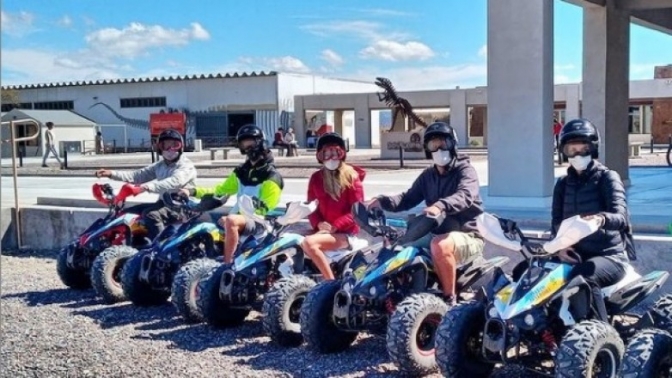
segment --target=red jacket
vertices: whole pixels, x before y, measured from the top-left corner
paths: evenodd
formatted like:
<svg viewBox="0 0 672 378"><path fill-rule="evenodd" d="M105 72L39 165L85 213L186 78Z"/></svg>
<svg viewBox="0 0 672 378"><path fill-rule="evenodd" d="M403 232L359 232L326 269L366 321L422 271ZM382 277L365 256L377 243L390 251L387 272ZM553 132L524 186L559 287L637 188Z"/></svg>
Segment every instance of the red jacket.
<svg viewBox="0 0 672 378"><path fill-rule="evenodd" d="M330 224L336 229L336 233L358 234L359 227L354 220L352 213L352 206L358 202L364 201L364 194L362 182L366 174L364 170L358 167L352 166L360 176L353 183L352 187L344 190L338 200L334 200L330 195L326 193L323 183L323 169L313 173L309 181L307 199L309 202L318 199L318 207L316 211L309 216L309 220L314 230L316 230L319 223L324 221Z"/></svg>

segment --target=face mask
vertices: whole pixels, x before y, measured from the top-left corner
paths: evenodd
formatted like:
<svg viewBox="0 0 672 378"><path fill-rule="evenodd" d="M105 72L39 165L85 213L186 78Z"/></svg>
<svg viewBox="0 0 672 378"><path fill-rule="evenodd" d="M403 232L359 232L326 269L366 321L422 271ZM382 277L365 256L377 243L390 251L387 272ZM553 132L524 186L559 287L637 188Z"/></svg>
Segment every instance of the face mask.
<svg viewBox="0 0 672 378"><path fill-rule="evenodd" d="M165 160L171 161L177 159L179 155L179 152L177 151L164 151L163 150L162 155Z"/></svg>
<svg viewBox="0 0 672 378"><path fill-rule="evenodd" d="M451 155L450 151L446 151L438 150L432 153L432 157L434 162L437 166L446 166L451 160Z"/></svg>
<svg viewBox="0 0 672 378"><path fill-rule="evenodd" d="M340 161L338 160L328 160L324 162L324 165L327 169L332 171L338 169L338 168L340 165Z"/></svg>
<svg viewBox="0 0 672 378"><path fill-rule="evenodd" d="M584 171L588 166L592 160L592 156L577 156L573 157L568 159L568 160L572 167L573 167L578 171Z"/></svg>

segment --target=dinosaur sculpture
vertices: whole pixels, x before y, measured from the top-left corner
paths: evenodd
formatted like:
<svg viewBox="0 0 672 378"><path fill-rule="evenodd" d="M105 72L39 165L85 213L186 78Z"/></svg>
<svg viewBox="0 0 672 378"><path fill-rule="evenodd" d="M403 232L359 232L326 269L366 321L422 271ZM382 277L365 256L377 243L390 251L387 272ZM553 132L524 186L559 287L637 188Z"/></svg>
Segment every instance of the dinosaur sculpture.
<svg viewBox="0 0 672 378"><path fill-rule="evenodd" d="M110 106L102 102L98 102L88 107L90 109L98 105L102 105L110 111L115 117L129 126L133 128L150 131L150 122L147 120L143 120L128 118L123 116L116 111Z"/></svg>
<svg viewBox="0 0 672 378"><path fill-rule="evenodd" d="M383 89L383 93L376 93L380 102L385 102L386 105L392 109L392 127L391 131L393 131L396 124L396 120L399 113L405 118L409 118L417 125L425 127L427 126L426 122L419 117L414 111L409 101L399 96L390 80L386 78L377 77L375 83L377 86Z"/></svg>

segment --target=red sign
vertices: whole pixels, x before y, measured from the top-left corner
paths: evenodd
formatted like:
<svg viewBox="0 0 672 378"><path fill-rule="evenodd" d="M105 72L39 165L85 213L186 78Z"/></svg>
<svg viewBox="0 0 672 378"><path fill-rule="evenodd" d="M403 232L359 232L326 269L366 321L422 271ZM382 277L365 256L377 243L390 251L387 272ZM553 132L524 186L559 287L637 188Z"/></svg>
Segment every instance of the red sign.
<svg viewBox="0 0 672 378"><path fill-rule="evenodd" d="M183 113L156 113L154 114L150 114L150 133L153 137L159 134L163 131L169 129L173 129L177 131L182 135L186 134L186 115Z"/></svg>

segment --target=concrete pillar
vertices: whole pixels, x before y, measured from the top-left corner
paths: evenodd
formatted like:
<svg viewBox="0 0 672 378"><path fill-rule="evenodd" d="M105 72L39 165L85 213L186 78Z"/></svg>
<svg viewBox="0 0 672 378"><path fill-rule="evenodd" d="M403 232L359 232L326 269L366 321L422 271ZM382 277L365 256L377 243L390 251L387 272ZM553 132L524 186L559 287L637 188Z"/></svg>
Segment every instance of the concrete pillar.
<svg viewBox="0 0 672 378"><path fill-rule="evenodd" d="M467 147L469 144L468 119L468 111L466 103L466 91L462 90L453 90L450 95L450 121L451 125L455 130L458 136L459 142L459 147Z"/></svg>
<svg viewBox="0 0 672 378"><path fill-rule="evenodd" d="M343 110L334 110L334 124L333 122L334 127L334 131L340 135L343 136Z"/></svg>
<svg viewBox="0 0 672 378"><path fill-rule="evenodd" d="M293 126L298 143L302 146L306 146L306 139L305 135L307 128L305 117L305 113L303 101L303 97L295 96L294 105L294 111Z"/></svg>
<svg viewBox="0 0 672 378"><path fill-rule="evenodd" d="M566 88L566 99L565 118L565 122L575 119L580 118L580 85L571 85Z"/></svg>
<svg viewBox="0 0 672 378"><path fill-rule="evenodd" d="M598 127L602 138L599 151L600 160L611 169L617 171L626 184L629 182L628 140L629 92L629 69L630 21L628 12L615 8L613 0L607 0L605 6L584 6L583 49L583 117L590 120Z"/></svg>
<svg viewBox="0 0 672 378"><path fill-rule="evenodd" d="M489 174L488 193L491 198L489 205L513 207L546 207L550 206L554 180L552 124L553 116L553 1L505 0L488 0L488 93L487 118L492 127L488 127Z"/></svg>
<svg viewBox="0 0 672 378"><path fill-rule="evenodd" d="M355 119L354 125L355 129L355 139L354 144L356 148L371 148L371 110L368 103L368 94L358 94L355 103L354 115ZM351 140L351 147L353 143Z"/></svg>

